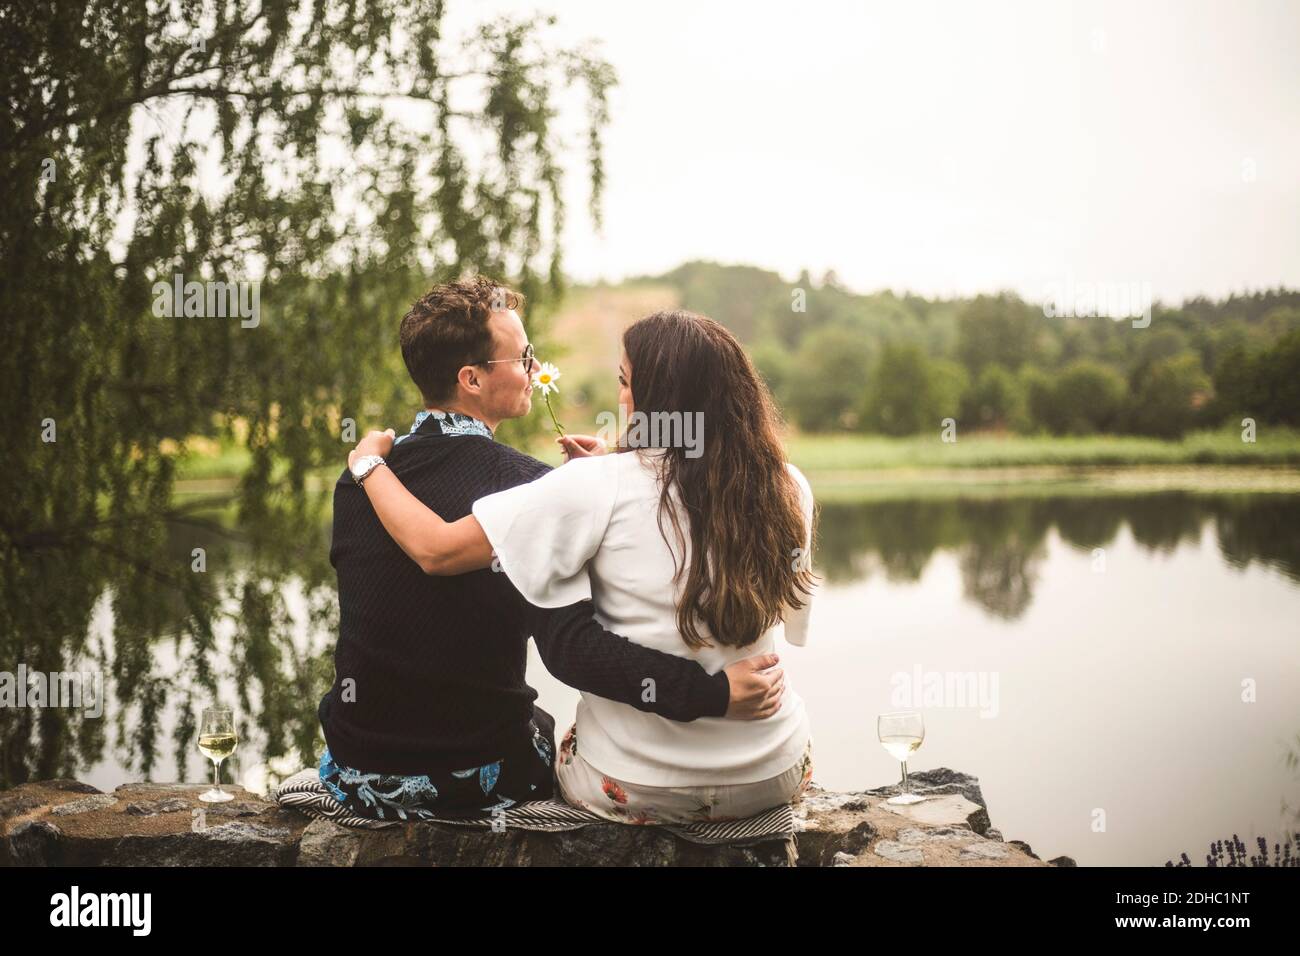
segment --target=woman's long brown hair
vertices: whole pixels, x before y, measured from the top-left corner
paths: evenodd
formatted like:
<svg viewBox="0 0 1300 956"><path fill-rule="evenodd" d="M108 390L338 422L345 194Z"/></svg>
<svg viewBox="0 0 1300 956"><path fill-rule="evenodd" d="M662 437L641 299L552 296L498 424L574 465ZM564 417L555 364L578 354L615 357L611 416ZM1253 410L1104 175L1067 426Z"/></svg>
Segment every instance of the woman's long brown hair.
<svg viewBox="0 0 1300 956"><path fill-rule="evenodd" d="M679 543L686 543L671 496L675 491L688 519L691 546L689 568L677 611L678 628L688 647L708 646L697 625L702 622L717 643L742 648L752 643L784 617L787 608L802 608L815 580L803 555L805 529L799 488L788 471L779 434L779 416L769 391L739 342L725 327L710 318L686 311L660 311L637 322L624 331L623 346L631 366L631 390L635 413L702 413L702 453L689 458L685 447L668 447L661 460L658 522L666 543L663 519L668 514ZM679 582L684 568L677 563L674 580ZM625 435L619 451L631 451Z"/></svg>

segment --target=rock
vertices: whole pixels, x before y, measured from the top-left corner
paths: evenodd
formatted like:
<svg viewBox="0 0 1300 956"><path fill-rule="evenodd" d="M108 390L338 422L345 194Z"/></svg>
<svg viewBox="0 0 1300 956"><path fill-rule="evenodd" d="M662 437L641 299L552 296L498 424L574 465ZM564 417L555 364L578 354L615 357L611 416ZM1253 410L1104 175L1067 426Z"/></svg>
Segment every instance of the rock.
<svg viewBox="0 0 1300 956"><path fill-rule="evenodd" d="M1018 847L1026 854L1037 859L1039 858L1025 841L1013 840L1011 841L1007 841L1008 845L1012 845Z"/></svg>
<svg viewBox="0 0 1300 956"><path fill-rule="evenodd" d="M111 855L101 861L99 865L129 866L293 866L296 859L297 848L293 833L287 828L254 828L225 831L217 827L200 831L147 837L131 835L118 840ZM235 824L243 828L247 824Z"/></svg>
<svg viewBox="0 0 1300 956"><path fill-rule="evenodd" d="M1077 867L1077 863L1072 857L1062 855L1054 858L1048 861L1049 865L1064 867Z"/></svg>
<svg viewBox="0 0 1300 956"><path fill-rule="evenodd" d="M511 829L500 832L471 830L449 825L409 821L393 828L354 831L355 838L329 833L313 833L307 858L299 861L306 865L320 853L321 844L331 843L356 865L514 866L793 866L795 861L793 840L768 840L749 846L703 846L680 838L661 828L608 823L592 824L568 832L544 833Z"/></svg>
<svg viewBox="0 0 1300 956"><path fill-rule="evenodd" d="M8 836L4 864L16 866L44 866L51 865L54 855L51 851L62 837L61 831L53 824L42 821L28 821L15 826Z"/></svg>
<svg viewBox="0 0 1300 956"><path fill-rule="evenodd" d="M243 817L256 816L264 811L265 804L260 802L256 803L244 801L233 801L225 803L206 805L208 816Z"/></svg>
<svg viewBox="0 0 1300 956"><path fill-rule="evenodd" d="M21 786L3 795L6 812L0 816L0 865L159 866L291 866L296 862L299 839L308 822L300 813L282 810L278 805L240 788L229 788L237 799L225 804L206 804L197 798L208 786L146 783L122 785L107 795L94 790L84 797L85 786L40 782Z"/></svg>
<svg viewBox="0 0 1300 956"><path fill-rule="evenodd" d="M917 795L956 793L982 807L986 805L976 777L946 768L936 768L932 770L909 772L910 791ZM866 792L879 796L894 796L902 792L901 781L885 787L877 788Z"/></svg>
<svg viewBox="0 0 1300 956"><path fill-rule="evenodd" d="M962 848L959 859L1004 859L1009 855L1005 845L994 841L983 841L970 844Z"/></svg>
<svg viewBox="0 0 1300 956"><path fill-rule="evenodd" d="M915 844L924 843L936 840L941 841L951 841L955 840L967 842L978 838L972 830L953 827L937 827L927 830L910 827L899 832L899 841L908 844Z"/></svg>
<svg viewBox="0 0 1300 956"><path fill-rule="evenodd" d="M922 852L919 848L907 846L899 842L888 840L880 840L872 848L873 852L883 858L896 862L914 865L920 865L924 863L924 858Z"/></svg>
<svg viewBox="0 0 1300 956"><path fill-rule="evenodd" d="M189 805L186 801L180 798L170 798L170 799L150 801L128 803L125 809L125 813L141 816L150 816L160 813L168 813L188 809Z"/></svg>
<svg viewBox="0 0 1300 956"><path fill-rule="evenodd" d="M884 801L902 791L899 784L853 793L830 793L813 784L796 810L798 864L802 866L834 866L840 853L853 857L853 865L888 865L1015 866L1045 864L1014 846L999 857L997 850L984 849L986 845L1002 848L1002 834L992 826L977 778L945 768L909 774L910 791L927 799L914 804L892 805ZM965 852L971 846L981 847Z"/></svg>
<svg viewBox="0 0 1300 956"><path fill-rule="evenodd" d="M172 783L146 781L144 782L122 784L115 788L115 792L145 793L157 795L174 794L192 794L198 792L196 784ZM223 785L223 789L233 794L242 792L242 788ZM204 784L202 789L211 789L211 784Z"/></svg>
<svg viewBox="0 0 1300 956"><path fill-rule="evenodd" d="M928 832L915 828L907 828L899 832L898 837L900 843L912 845L925 842L930 838Z"/></svg>
<svg viewBox="0 0 1300 956"><path fill-rule="evenodd" d="M73 779L60 778L36 782L31 785L45 789L71 793L96 794L101 792L97 788Z"/></svg>
<svg viewBox="0 0 1300 956"><path fill-rule="evenodd" d="M823 867L832 865L836 853L843 852L855 856L866 848L879 835L876 825L863 817L867 810L860 794L832 794L810 788L800 805L796 807L796 843L798 864L804 866ZM849 809L854 806L863 807L859 810Z"/></svg>
<svg viewBox="0 0 1300 956"><path fill-rule="evenodd" d="M796 841L800 866L829 866L836 852L844 852L855 855L866 847L876 835L876 827L862 817L868 806L862 793L836 793L824 791L814 781L805 793L803 800L795 808Z"/></svg>
<svg viewBox="0 0 1300 956"><path fill-rule="evenodd" d="M51 815L58 816L84 813L96 810L101 810L116 805L118 799L112 795L98 794L55 806L51 811Z"/></svg>
<svg viewBox="0 0 1300 956"><path fill-rule="evenodd" d="M879 805L884 810L902 817L908 821L933 827L960 825L982 834L987 827L976 831L976 827L981 821L987 825L988 816L984 809L958 794L939 794L917 803L901 805L888 804L883 798Z"/></svg>
<svg viewBox="0 0 1300 956"><path fill-rule="evenodd" d="M290 836L290 830L286 827L275 827L251 823L233 822L213 827L209 827L201 831L208 839L217 839L234 842L261 842L277 844Z"/></svg>
<svg viewBox="0 0 1300 956"><path fill-rule="evenodd" d="M914 820L936 822L943 816L953 816L958 809L966 809L960 820L977 833L983 835L991 828L986 805L976 777L944 768L909 773L910 791L916 795L928 798L920 803L905 805L885 805L891 810ZM882 798L891 797L903 793L901 783L868 791L870 795ZM961 803L953 797L961 798Z"/></svg>
<svg viewBox="0 0 1300 956"><path fill-rule="evenodd" d="M314 819L305 829L299 842L298 866L316 866L349 867L356 865L361 849L360 831L338 825L326 819Z"/></svg>
<svg viewBox="0 0 1300 956"><path fill-rule="evenodd" d="M599 823L564 832L546 833L510 829L500 832L410 820L383 829L354 829L287 809L238 787L226 787L236 799L215 805L197 800L208 784L127 783L106 794L73 780L38 781L0 793L0 866L86 865L91 866L767 866L1075 866L1072 858L1060 856L1044 864L1023 841L1007 841L991 826L977 778L944 768L911 774L912 790L928 799L899 807L884 802L899 791L898 785L851 793L826 792L813 783L795 810L796 830L793 838L769 840L747 846L704 846L687 841L660 827Z"/></svg>
<svg viewBox="0 0 1300 956"><path fill-rule="evenodd" d="M0 793L0 820L19 815L43 805L44 801L39 794L17 790Z"/></svg>

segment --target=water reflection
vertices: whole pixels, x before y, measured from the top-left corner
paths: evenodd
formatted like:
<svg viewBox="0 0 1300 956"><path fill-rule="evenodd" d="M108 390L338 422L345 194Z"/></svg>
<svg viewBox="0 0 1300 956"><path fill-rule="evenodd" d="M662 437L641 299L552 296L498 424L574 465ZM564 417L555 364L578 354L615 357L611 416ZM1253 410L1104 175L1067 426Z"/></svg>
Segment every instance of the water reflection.
<svg viewBox="0 0 1300 956"><path fill-rule="evenodd" d="M1243 569L1258 561L1300 582L1300 495L1212 495L1171 492L1154 494L1059 497L874 501L863 503L823 503L816 556L819 570L831 584L867 580L879 574L892 583L917 582L937 552L951 551L958 557L965 597L999 619L1016 620L1031 606L1048 535L1053 529L1068 545L1087 553L1107 547L1127 525L1140 548L1154 554L1171 554L1181 543L1197 543L1207 522L1212 522L1222 558L1232 567Z"/></svg>
<svg viewBox="0 0 1300 956"><path fill-rule="evenodd" d="M194 746L198 708L214 694L237 709L241 746L233 767L240 782L258 789L278 782L269 762L279 756L288 769L313 762L321 744L315 706L332 681L332 650L337 614L326 513L318 510L289 521L243 520L222 512L195 514L169 525L160 546L175 574L152 578L144 588L135 579L112 579L87 597L83 620L67 613L57 638L19 645L28 669L99 668L109 689L104 718L91 720L71 710L0 707L0 787L55 776L78 776L104 789L130 779L196 779L204 768ZM1015 623L1034 605L1053 529L1067 546L1088 553L1107 548L1127 526L1138 547L1153 556L1198 543L1209 526L1224 564L1240 570L1257 563L1300 582L1300 495L1219 494L1163 493L823 502L814 562L829 585L853 585L880 577L894 585L914 584L939 554L950 554L961 578L963 598L994 622ZM206 573L189 573L197 547L203 549ZM0 665L13 673L19 661Z"/></svg>

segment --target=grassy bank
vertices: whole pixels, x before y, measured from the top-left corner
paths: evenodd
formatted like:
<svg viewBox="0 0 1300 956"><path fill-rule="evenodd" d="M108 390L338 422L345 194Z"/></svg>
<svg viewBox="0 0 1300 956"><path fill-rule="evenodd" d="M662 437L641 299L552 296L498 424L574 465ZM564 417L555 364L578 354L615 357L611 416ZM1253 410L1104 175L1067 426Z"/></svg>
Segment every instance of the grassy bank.
<svg viewBox="0 0 1300 956"><path fill-rule="evenodd" d="M877 493L923 493L959 483L968 492L1005 493L1011 485L1020 490L1033 486L1056 491L1085 486L1100 490L1153 490L1200 485L1222 489L1285 491L1300 490L1300 431L1264 428L1255 443L1244 443L1236 429L1191 434L1181 441L1107 435L1073 438L973 435L945 444L936 436L897 438L863 435L791 435L786 442L789 459L802 469L822 494L859 496L865 488ZM246 450L226 446L214 452L188 454L178 465L182 489L229 482L240 475L249 462ZM531 452L553 465L561 459L551 436L544 435ZM345 463L347 450L341 447L337 465L316 470L316 481L332 483Z"/></svg>
<svg viewBox="0 0 1300 956"><path fill-rule="evenodd" d="M804 470L820 472L890 469L944 469L1036 466L1237 465L1300 465L1300 431L1277 428L1261 429L1254 444L1241 441L1239 429L1196 432L1178 442L1131 436L1102 435L1083 437L1022 436L975 434L946 444L936 435L901 438L861 435L794 435L787 440L789 459Z"/></svg>
<svg viewBox="0 0 1300 956"><path fill-rule="evenodd" d="M977 434L944 444L937 436L900 438L816 435L791 436L787 441L788 457L806 473L820 500L854 500L890 498L1133 494L1176 490L1194 493L1300 493L1300 431L1270 429L1254 443L1243 443L1238 430L1192 433L1180 441L1109 435L1067 438Z"/></svg>

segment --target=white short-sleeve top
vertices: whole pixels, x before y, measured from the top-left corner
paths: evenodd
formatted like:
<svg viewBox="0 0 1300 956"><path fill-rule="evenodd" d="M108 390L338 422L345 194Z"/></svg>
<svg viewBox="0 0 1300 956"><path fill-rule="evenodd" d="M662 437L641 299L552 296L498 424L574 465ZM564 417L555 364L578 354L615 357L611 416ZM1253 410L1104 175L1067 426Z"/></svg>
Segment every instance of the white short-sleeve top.
<svg viewBox="0 0 1300 956"><path fill-rule="evenodd" d="M662 535L657 520L659 505L658 450L641 450L573 460L529 483L481 498L472 507L505 573L528 601L540 607L559 607L590 598L602 625L638 644L697 661L711 675L738 660L775 650L779 635L796 646L806 643L812 598L744 649L719 644L692 650L681 639L675 620L680 583L674 583L674 552L681 546L666 515ZM710 716L680 723L584 691L577 709L576 730L581 755L598 771L623 781L651 786L702 786L756 782L783 773L800 758L811 734L804 703L792 687L787 670L783 703L777 715L761 720L732 720ZM806 560L811 544L813 497L805 476L792 465L786 465L799 487L805 522L804 554L785 556L788 561ZM688 532L687 518L674 497L683 532ZM763 520L757 515L738 515L735 520ZM689 561L690 545L687 533L684 558ZM700 635L711 638L702 622Z"/></svg>

